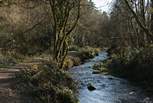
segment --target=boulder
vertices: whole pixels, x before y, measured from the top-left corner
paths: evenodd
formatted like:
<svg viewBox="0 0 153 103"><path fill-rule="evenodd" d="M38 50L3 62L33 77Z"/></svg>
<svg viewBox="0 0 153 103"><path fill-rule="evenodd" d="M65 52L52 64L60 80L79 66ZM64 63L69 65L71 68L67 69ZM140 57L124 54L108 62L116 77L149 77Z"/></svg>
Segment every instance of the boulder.
<svg viewBox="0 0 153 103"><path fill-rule="evenodd" d="M93 84L89 83L87 86L87 87L89 91L93 91L96 90L96 89Z"/></svg>

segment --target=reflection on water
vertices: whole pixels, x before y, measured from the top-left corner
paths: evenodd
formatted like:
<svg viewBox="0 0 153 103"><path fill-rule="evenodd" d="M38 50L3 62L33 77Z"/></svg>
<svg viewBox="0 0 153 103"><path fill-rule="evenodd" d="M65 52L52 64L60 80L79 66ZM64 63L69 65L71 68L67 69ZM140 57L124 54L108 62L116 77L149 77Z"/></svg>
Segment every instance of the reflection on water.
<svg viewBox="0 0 153 103"><path fill-rule="evenodd" d="M153 102L151 102L150 98L146 97L142 92L140 88L132 86L129 82L123 79L118 78L108 75L96 74L92 74L92 66L96 63L100 62L106 59L107 59L107 53L105 52L103 52L101 53L93 59L90 60L86 63L82 65L72 68L70 72L72 73L74 80L75 80L79 81L80 85L79 92L79 97L80 103L153 103ZM96 88L96 90L91 92L87 89L87 85L90 83L92 83Z"/></svg>

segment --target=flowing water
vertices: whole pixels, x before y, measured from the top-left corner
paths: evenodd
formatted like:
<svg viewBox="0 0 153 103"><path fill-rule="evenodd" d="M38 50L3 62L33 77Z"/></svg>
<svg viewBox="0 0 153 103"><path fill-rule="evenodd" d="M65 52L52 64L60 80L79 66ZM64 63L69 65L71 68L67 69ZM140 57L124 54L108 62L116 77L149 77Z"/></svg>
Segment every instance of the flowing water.
<svg viewBox="0 0 153 103"><path fill-rule="evenodd" d="M101 52L100 54L93 59L90 60L84 64L74 67L70 70L70 73L72 73L74 80L78 81L79 83L79 94L78 96L80 103L153 103L151 99L144 94L142 90L138 87L134 86L129 82L126 80L119 78L111 76L112 75L94 74L92 73L93 71L92 67L93 65L106 59L107 59L107 53L105 52ZM92 84L95 86L96 90L92 91L89 91L87 87L88 84Z"/></svg>

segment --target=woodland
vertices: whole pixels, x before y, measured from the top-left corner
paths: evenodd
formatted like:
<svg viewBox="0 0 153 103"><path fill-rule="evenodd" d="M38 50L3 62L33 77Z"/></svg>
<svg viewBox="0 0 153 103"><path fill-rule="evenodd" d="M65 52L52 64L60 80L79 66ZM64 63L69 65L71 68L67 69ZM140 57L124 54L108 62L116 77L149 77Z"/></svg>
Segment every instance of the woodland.
<svg viewBox="0 0 153 103"><path fill-rule="evenodd" d="M151 102L118 102L121 103L152 103L151 99L153 99L153 24L153 0L113 0L110 11L109 13L98 9L92 0L0 0L0 103L84 103L79 100L79 83L74 79L73 75L69 71L75 67L82 68L80 66L98 56L102 52L107 53L107 59L97 62L92 66L93 74L96 74L104 76L110 75L114 77L121 78L142 89ZM86 87L90 92L96 90L96 84L89 82ZM88 102L91 103L119 103L117 102L104 102Z"/></svg>

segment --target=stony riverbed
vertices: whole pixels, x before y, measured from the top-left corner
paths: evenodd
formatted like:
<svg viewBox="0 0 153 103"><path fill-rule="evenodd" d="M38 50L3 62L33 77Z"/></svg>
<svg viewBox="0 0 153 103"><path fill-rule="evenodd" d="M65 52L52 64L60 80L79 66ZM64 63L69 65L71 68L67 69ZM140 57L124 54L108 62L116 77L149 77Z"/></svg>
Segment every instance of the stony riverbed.
<svg viewBox="0 0 153 103"><path fill-rule="evenodd" d="M79 96L78 96L80 103L153 103L152 99L149 98L151 97L147 97L140 88L133 85L129 82L126 80L120 78L114 77L110 75L94 74L92 73L93 71L92 67L93 65L106 59L107 59L107 53L105 52L101 52L99 55L85 63L79 66L73 67L70 71L70 73L72 73L74 80L79 81ZM87 87L90 84L92 84L96 89L93 91L89 91Z"/></svg>

